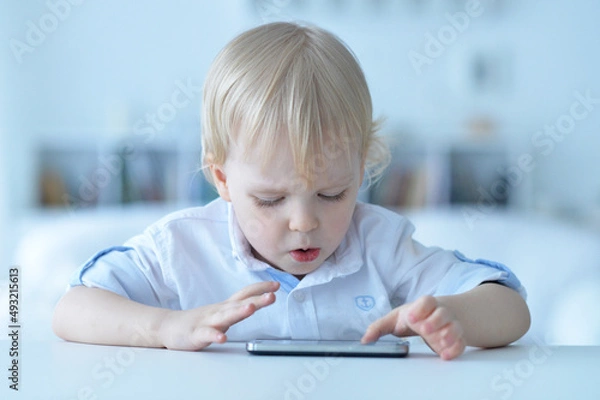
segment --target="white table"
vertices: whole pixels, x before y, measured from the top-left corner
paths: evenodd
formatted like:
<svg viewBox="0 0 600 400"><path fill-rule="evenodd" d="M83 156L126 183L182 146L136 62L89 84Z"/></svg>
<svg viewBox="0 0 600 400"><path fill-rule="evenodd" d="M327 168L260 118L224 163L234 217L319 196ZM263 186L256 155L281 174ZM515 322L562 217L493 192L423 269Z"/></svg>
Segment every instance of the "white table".
<svg viewBox="0 0 600 400"><path fill-rule="evenodd" d="M413 343L410 356L402 359L254 356L247 354L242 343L214 345L200 352L185 352L90 345L63 342L57 341L20 342L22 356L19 361L19 393L8 389L7 368L11 361L7 351L2 350L2 380L0 399L287 399L483 399L600 399L600 385L595 383L600 375L600 347L563 347L517 346L488 350L469 349L458 359L448 362L442 361L425 346ZM6 350L9 346L8 340L0 340L0 346Z"/></svg>

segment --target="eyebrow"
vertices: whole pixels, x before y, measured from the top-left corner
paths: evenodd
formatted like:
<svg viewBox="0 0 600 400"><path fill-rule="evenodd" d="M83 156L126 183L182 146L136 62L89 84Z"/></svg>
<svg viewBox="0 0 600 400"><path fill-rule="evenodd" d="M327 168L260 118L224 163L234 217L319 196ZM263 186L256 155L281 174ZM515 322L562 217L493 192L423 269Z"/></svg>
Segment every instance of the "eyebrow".
<svg viewBox="0 0 600 400"><path fill-rule="evenodd" d="M262 194L283 194L288 192L288 190L287 189L269 186L252 186L251 188L251 192Z"/></svg>
<svg viewBox="0 0 600 400"><path fill-rule="evenodd" d="M336 183L327 187L323 187L317 190L318 191L324 191L336 189L337 190L344 190L352 184L354 180L353 178L349 177L349 178L341 180L337 180Z"/></svg>
<svg viewBox="0 0 600 400"><path fill-rule="evenodd" d="M263 194L283 194L289 192L289 187L282 187L274 185L270 185L265 182L258 182L256 183L251 183L252 191ZM352 184L354 178L351 176L346 176L342 178L344 179L335 180L335 183L332 184L325 187L315 187L313 186L316 192L331 190L343 190Z"/></svg>

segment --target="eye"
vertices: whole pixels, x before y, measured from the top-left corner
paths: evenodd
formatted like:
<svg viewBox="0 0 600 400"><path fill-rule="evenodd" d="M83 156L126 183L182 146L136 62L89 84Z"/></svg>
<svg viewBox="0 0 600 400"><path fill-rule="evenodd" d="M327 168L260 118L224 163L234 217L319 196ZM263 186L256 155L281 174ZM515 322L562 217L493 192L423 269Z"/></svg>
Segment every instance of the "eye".
<svg viewBox="0 0 600 400"><path fill-rule="evenodd" d="M284 198L283 197L275 199L264 199L256 197L253 198L253 199L256 206L260 208L264 208L273 207L281 203L281 202Z"/></svg>
<svg viewBox="0 0 600 400"><path fill-rule="evenodd" d="M343 191L335 195L331 195L319 194L319 197L325 201L336 202L343 200L346 196L346 190Z"/></svg>

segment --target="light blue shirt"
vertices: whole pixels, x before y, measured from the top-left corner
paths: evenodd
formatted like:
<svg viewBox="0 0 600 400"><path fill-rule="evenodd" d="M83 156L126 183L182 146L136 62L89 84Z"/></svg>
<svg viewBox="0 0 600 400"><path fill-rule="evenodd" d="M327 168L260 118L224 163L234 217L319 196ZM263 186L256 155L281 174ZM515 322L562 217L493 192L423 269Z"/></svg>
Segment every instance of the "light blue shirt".
<svg viewBox="0 0 600 400"><path fill-rule="evenodd" d="M251 317L231 327L227 333L230 340L247 340L256 338L331 339L360 339L370 323L383 316L399 305L413 301L423 295L447 295L465 292L484 282L495 281L516 290L525 298L525 290L515 275L504 265L484 260L470 260L460 253L422 245L411 238L415 228L407 219L398 214L375 205L358 203L348 231L339 247L320 267L300 280L253 257L249 244L241 232L231 205L220 198L205 206L186 209L168 215L128 241L122 246L111 247L96 254L75 274L70 284L102 288L147 305L183 310L223 301L245 286L261 281L275 280L281 283L275 303L258 311Z"/></svg>

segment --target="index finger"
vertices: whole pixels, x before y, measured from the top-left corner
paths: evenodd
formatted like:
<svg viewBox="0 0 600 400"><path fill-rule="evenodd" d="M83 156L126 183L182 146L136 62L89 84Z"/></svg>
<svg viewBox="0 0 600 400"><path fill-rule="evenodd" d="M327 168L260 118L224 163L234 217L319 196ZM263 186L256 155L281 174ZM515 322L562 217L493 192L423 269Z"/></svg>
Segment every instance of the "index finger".
<svg viewBox="0 0 600 400"><path fill-rule="evenodd" d="M389 313L375 321L367 328L367 330L361 339L361 343L366 344L377 340L382 336L389 334L393 334L399 336L409 333L408 328L403 320L402 311L400 306Z"/></svg>
<svg viewBox="0 0 600 400"><path fill-rule="evenodd" d="M229 299L232 300L243 300L254 296L258 296L267 293L275 292L279 289L280 285L278 282L272 281L267 281L263 282L260 282L246 286L237 292L232 295Z"/></svg>

